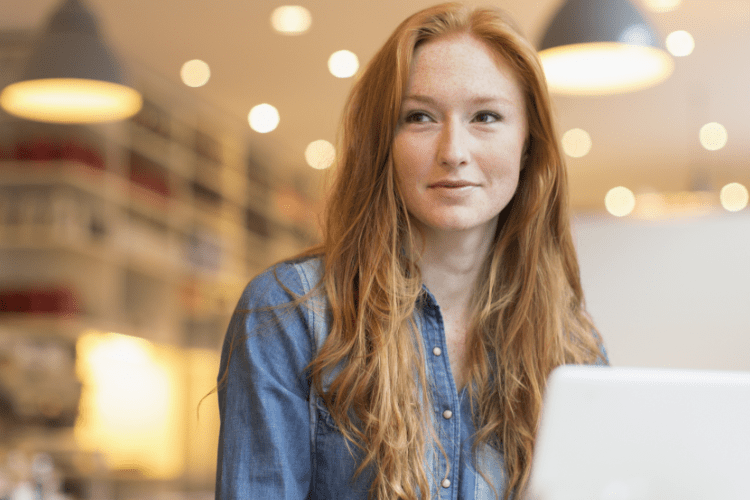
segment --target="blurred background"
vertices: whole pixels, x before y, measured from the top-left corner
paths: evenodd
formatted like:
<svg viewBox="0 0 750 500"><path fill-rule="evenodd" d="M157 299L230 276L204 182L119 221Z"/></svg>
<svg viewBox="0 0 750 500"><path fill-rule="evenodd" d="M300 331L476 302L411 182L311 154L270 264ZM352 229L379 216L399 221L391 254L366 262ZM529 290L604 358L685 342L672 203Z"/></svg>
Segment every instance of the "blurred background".
<svg viewBox="0 0 750 500"><path fill-rule="evenodd" d="M328 180L335 169L336 129L345 98L360 70L402 19L433 1L309 1L292 11L268 0L211 2L191 0L130 1L90 0L78 5L95 16L101 36L142 98L142 107L129 118L109 123L47 123L0 111L0 499L213 499L218 416L215 387L220 344L233 308L246 282L262 269L319 241L318 222ZM750 172L750 0L640 0L632 2L666 43L673 69L666 81L638 91L607 95L554 94L553 101L569 169L576 241L588 306L615 365L750 371L750 210L746 209ZM59 0L7 1L0 22L0 89L20 80L51 15L61 7ZM537 46L563 0L496 0L487 2L507 9Z"/></svg>

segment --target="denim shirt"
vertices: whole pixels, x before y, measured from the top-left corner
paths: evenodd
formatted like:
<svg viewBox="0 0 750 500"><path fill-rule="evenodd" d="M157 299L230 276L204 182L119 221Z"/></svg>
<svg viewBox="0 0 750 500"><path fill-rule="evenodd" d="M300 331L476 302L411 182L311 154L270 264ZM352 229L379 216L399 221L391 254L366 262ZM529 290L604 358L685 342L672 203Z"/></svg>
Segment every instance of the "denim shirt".
<svg viewBox="0 0 750 500"><path fill-rule="evenodd" d="M221 421L217 469L216 500L263 499L301 499L323 500L366 499L373 479L372 472L367 470L353 480L361 456L356 447L346 442L320 398L311 386L306 369L325 339L328 329L325 299L317 296L301 306L283 306L295 298L284 287L300 297L312 289L320 280L322 264L317 257L279 264L252 280L243 293L230 323L222 351L218 391ZM416 322L423 337L426 373L432 383L433 420L447 458L440 452L428 454L424 461L431 484L431 498L459 500L496 498L488 479L501 496L505 483L502 455L488 446L478 450L476 461L471 458L475 429L466 390L457 393L450 367L442 317L434 297L425 289L416 306ZM484 477L476 470L475 465L483 471Z"/></svg>

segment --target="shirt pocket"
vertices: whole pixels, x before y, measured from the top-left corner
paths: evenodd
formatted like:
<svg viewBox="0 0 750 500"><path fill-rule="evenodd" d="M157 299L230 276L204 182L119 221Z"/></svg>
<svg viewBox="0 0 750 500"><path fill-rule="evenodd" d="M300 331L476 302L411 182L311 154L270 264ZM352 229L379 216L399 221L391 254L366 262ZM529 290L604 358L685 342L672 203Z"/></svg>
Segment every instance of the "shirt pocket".
<svg viewBox="0 0 750 500"><path fill-rule="evenodd" d="M354 473L361 462L362 454L357 446L347 441L335 423L332 417L320 398L317 398L316 405L317 419L314 438L312 491L314 499L339 499L366 500L368 496L368 490L373 480L373 476L369 468L354 479Z"/></svg>

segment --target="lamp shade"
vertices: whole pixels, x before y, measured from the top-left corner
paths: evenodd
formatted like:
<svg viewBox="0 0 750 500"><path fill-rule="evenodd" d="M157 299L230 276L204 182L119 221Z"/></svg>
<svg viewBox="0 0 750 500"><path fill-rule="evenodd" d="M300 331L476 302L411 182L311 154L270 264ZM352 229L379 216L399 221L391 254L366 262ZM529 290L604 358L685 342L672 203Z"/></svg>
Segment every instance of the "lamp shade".
<svg viewBox="0 0 750 500"><path fill-rule="evenodd" d="M126 118L136 113L142 105L142 97L137 91L128 86L124 72L115 55L100 37L96 19L78 0L66 0L51 17L47 26L32 52L20 81L7 86L0 95L0 104L8 113L24 118L45 122L82 123L114 121Z"/></svg>
<svg viewBox="0 0 750 500"><path fill-rule="evenodd" d="M550 89L554 93L573 95L604 95L636 91L661 83L671 75L674 65L672 58L664 49L661 39L649 21L627 0L568 0L555 15L546 30L540 46L540 55Z"/></svg>

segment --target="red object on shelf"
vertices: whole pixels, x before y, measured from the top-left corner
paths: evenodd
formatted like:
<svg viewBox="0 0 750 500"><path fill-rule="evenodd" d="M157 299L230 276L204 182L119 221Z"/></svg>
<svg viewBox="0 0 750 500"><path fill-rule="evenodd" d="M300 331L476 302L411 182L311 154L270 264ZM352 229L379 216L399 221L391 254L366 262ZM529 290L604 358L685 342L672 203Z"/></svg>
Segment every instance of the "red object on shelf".
<svg viewBox="0 0 750 500"><path fill-rule="evenodd" d="M81 162L93 168L103 170L105 167L104 161L100 153L90 147L86 147L72 141L68 141L63 144L60 155L62 160Z"/></svg>
<svg viewBox="0 0 750 500"><path fill-rule="evenodd" d="M134 183L146 188L165 197L169 197L170 191L167 181L167 179L153 172L151 172L141 169L135 168L131 168L130 180Z"/></svg>
<svg viewBox="0 0 750 500"><path fill-rule="evenodd" d="M20 161L51 161L60 159L60 148L49 139L40 138L28 141L20 142L16 145L15 158Z"/></svg>
<svg viewBox="0 0 750 500"><path fill-rule="evenodd" d="M73 291L69 288L60 286L60 287L7 290L0 291L0 313L42 313L63 315L78 314L80 310L77 298Z"/></svg>
<svg viewBox="0 0 750 500"><path fill-rule="evenodd" d="M105 169L105 163L102 155L96 148L82 145L74 140L68 140L61 144L49 139L38 138L33 140L16 143L14 155L9 155L8 159L12 158L19 161L38 161L42 162L60 160L73 161L82 163L99 170ZM1 155L0 159L4 159Z"/></svg>
<svg viewBox="0 0 750 500"><path fill-rule="evenodd" d="M156 162L145 156L135 151L131 151L129 165L129 177L132 183L160 195L164 198L168 198L171 195L167 170Z"/></svg>

